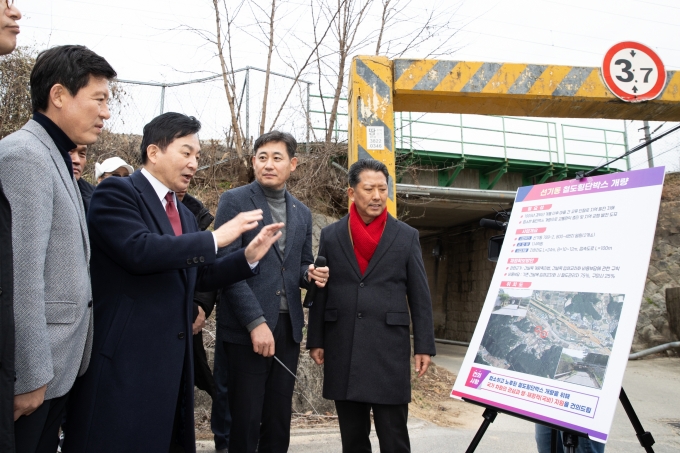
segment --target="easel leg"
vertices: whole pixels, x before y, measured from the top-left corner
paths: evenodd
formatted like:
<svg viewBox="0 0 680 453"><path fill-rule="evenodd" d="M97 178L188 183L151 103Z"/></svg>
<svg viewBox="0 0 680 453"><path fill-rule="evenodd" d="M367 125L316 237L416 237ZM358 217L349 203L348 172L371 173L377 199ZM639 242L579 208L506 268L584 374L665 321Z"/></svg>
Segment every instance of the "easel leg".
<svg viewBox="0 0 680 453"><path fill-rule="evenodd" d="M559 433L556 429L551 429L551 453L557 453L557 445Z"/></svg>
<svg viewBox="0 0 680 453"><path fill-rule="evenodd" d="M647 431L645 431L630 402L623 388L621 388L619 399L630 421L633 426L639 441L647 453L653 453L652 446L655 442L651 433Z"/></svg>
<svg viewBox="0 0 680 453"><path fill-rule="evenodd" d="M565 432L563 436L563 442L565 453L576 453L578 446L578 435L569 432Z"/></svg>
<svg viewBox="0 0 680 453"><path fill-rule="evenodd" d="M475 436L466 451L466 453L473 453L477 447L482 438L489 426L495 419L498 413L490 408L486 408L483 414L484 421L478 430Z"/></svg>

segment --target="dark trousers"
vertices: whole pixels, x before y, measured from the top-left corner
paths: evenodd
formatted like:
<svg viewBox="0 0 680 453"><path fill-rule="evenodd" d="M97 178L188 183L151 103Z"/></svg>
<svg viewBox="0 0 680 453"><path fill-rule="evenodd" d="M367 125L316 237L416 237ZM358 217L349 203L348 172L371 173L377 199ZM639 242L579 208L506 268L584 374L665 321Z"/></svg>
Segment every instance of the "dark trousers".
<svg viewBox="0 0 680 453"><path fill-rule="evenodd" d="M212 399L211 420L211 429L214 435L215 446L216 450L223 450L228 448L232 419L229 405L228 394L228 384L227 379L228 375L226 351L226 346L221 340L220 329L218 325L216 344L214 355L214 360L213 373L215 388L215 392Z"/></svg>
<svg viewBox="0 0 680 453"><path fill-rule="evenodd" d="M232 418L229 448L229 453L268 453L287 452L290 441L291 410L295 378L272 358L266 358L254 352L252 345L244 345L225 343L227 352L229 400ZM273 333L275 341L275 355L295 374L300 351L300 346L293 339L290 317L288 313L281 313Z"/></svg>
<svg viewBox="0 0 680 453"><path fill-rule="evenodd" d="M373 404L348 401L335 401L342 441L343 453L368 453L372 452L369 438L371 427L370 413L373 409L375 427L379 442L381 453L410 453L410 441L407 428L408 410L408 404L394 405Z"/></svg>
<svg viewBox="0 0 680 453"><path fill-rule="evenodd" d="M64 417L68 398L68 394L60 397L47 400L35 411L27 416L22 416L14 423L15 439L15 447L17 453L56 453L59 442L59 429Z"/></svg>
<svg viewBox="0 0 680 453"><path fill-rule="evenodd" d="M206 352L203 343L203 331L193 335L194 365L194 383L196 387L208 393L211 398L214 398L215 394L215 386L212 372L209 366Z"/></svg>

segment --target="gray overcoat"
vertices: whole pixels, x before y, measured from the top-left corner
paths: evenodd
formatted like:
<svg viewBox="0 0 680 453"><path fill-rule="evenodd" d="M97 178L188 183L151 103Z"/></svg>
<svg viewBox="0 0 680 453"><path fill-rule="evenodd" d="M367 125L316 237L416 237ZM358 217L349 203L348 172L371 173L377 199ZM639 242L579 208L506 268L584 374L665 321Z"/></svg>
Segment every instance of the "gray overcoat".
<svg viewBox="0 0 680 453"><path fill-rule="evenodd" d="M47 384L46 400L64 395L70 390L77 375L83 374L89 363L92 335L91 289L89 274L90 247L82 199L75 180L70 174L62 156L48 133L35 120L30 120L23 128L0 141L0 179L11 206L14 274L15 362L16 375L15 394L30 392Z"/></svg>

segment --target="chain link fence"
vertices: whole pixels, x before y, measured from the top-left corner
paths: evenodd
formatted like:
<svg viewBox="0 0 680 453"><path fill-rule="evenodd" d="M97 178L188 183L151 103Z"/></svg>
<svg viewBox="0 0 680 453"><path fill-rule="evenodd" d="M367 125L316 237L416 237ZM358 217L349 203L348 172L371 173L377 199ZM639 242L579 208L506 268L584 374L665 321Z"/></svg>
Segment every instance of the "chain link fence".
<svg viewBox="0 0 680 453"><path fill-rule="evenodd" d="M197 117L202 123L201 140L216 140L228 142L233 132L231 114L225 90L223 76L220 74L176 83L166 83L118 79L116 87L116 101L113 106L111 119L107 123L107 130L117 134L141 134L145 124L158 115L165 112L177 112ZM264 132L274 128L292 133L301 142L308 142L308 125L309 95L312 83L272 71L270 78ZM252 67L247 67L234 72L236 87L235 109L243 135L250 142L259 135L263 105L265 78L264 70Z"/></svg>

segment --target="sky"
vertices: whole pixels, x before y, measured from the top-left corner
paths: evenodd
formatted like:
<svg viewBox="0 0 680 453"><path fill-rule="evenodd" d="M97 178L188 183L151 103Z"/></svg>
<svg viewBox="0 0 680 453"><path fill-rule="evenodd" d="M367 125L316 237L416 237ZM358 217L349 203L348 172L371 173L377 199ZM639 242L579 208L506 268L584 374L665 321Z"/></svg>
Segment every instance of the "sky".
<svg viewBox="0 0 680 453"><path fill-rule="evenodd" d="M452 1L430 0L404 1L404 10L386 33L394 39L422 25L434 10L433 21L447 24L439 35L402 56L419 58L436 48L445 53L441 58L476 61L574 65L599 67L607 50L617 42L631 40L643 43L658 53L668 70L680 70L680 5L674 0L461 0ZM180 1L176 0L36 0L29 2L19 0L15 2L23 14L19 43L40 49L61 44L84 44L105 57L117 71L120 79L168 83L184 81L219 73L220 67L214 45L204 38L215 29L215 16L211 0ZM308 55L314 37L311 12L320 15L319 0L279 0L276 42L278 49L272 60L272 70L292 76ZM250 0L236 16L233 49L234 67L265 67L267 48L261 42L263 36L257 23L267 8L267 0ZM203 115L206 123L213 124L210 134L218 134L226 114L223 88L219 80L205 84L169 90L166 94L166 108L189 110ZM130 100L118 120L135 129L153 112L159 113L160 88L128 86ZM294 129L301 127L305 95L304 86L295 88L279 124ZM672 137L653 144L657 160L680 169L680 138ZM250 135L257 136L263 78L253 73L250 83ZM269 121L291 85L285 79L274 78ZM358 40L369 39L379 26L380 10L374 7L369 11ZM623 130L623 122L600 120L568 120L568 123ZM319 73L312 64L301 77L314 83L309 87L312 94L319 94ZM630 145L636 144L641 136L640 123L627 121ZM332 72L337 59L329 55L322 73ZM642 169L646 160L642 150L632 163ZM357 48L358 53L374 54L375 44ZM652 123L652 129L666 130L671 124ZM329 84L322 79L322 93L331 94ZM237 0L228 0L231 9Z"/></svg>

